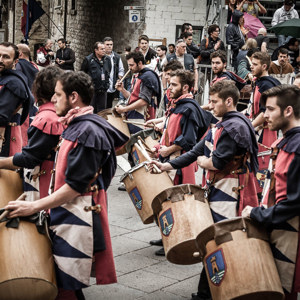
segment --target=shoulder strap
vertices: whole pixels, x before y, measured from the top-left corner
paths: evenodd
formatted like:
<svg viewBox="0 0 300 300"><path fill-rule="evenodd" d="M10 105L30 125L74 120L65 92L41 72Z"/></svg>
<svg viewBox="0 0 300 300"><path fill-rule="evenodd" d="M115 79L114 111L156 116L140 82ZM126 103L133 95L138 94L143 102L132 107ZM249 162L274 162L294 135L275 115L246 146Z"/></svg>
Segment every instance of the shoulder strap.
<svg viewBox="0 0 300 300"><path fill-rule="evenodd" d="M209 38L207 36L206 38L206 42L205 49L209 48L208 47L209 42Z"/></svg>

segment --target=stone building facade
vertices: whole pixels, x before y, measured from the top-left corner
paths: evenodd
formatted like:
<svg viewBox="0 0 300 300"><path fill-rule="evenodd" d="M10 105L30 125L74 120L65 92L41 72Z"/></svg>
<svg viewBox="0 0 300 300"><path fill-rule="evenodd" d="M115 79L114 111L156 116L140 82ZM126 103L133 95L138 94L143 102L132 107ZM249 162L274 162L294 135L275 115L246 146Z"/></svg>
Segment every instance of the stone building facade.
<svg viewBox="0 0 300 300"><path fill-rule="evenodd" d="M111 36L114 41L114 50L118 52L122 52L125 46L129 45L134 49L137 45L139 35L144 34L148 35L153 46L161 43L165 37L167 43L174 43L176 38L179 33L178 29L185 22L189 22L198 29L196 39L199 41L202 27L205 26L206 6L206 0L112 0L108 1L100 0L41 0L40 2L42 7L47 13L34 23L29 35L29 43L33 52L46 38L50 38L55 41L62 37L65 37L76 54L76 61L75 68L79 69L82 61L85 56L92 52L94 43L102 39L106 36ZM10 0L9 3L14 2L14 7L7 7L7 40L17 43L22 39L22 33L20 29L22 9L22 0ZM144 9L140 9L141 22L137 23L129 23L129 10L124 10L124 6L140 6ZM54 50L58 47L55 45Z"/></svg>

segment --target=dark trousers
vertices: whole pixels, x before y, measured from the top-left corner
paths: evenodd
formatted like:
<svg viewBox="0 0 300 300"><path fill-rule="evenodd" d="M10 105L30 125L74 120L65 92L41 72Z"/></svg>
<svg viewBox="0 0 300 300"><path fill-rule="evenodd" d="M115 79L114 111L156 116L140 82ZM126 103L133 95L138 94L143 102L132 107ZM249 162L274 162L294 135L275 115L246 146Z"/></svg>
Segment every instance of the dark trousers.
<svg viewBox="0 0 300 300"><path fill-rule="evenodd" d="M94 108L94 113L97 113L102 110L106 109L107 105L107 92L97 91L95 91L93 99L91 104Z"/></svg>
<svg viewBox="0 0 300 300"><path fill-rule="evenodd" d="M107 95L107 104L106 108L112 108L112 104L114 99L119 97L119 91L116 90L115 92L111 93L108 92Z"/></svg>
<svg viewBox="0 0 300 300"><path fill-rule="evenodd" d="M198 286L198 296L204 298L211 298L211 294L208 281L205 270L204 265L201 273L200 276L200 278Z"/></svg>

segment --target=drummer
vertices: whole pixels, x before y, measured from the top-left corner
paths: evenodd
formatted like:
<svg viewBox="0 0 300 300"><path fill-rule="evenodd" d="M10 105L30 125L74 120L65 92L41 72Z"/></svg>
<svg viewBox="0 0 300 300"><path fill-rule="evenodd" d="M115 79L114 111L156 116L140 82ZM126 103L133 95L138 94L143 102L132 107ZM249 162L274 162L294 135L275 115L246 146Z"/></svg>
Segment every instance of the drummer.
<svg viewBox="0 0 300 300"><path fill-rule="evenodd" d="M0 159L0 168L13 170L20 168L24 168L23 172L24 188L27 201L33 201L47 196L54 162L55 152L54 150L58 144L60 136L63 131L63 126L58 120L53 103L50 102L53 95L57 79L62 73L61 69L55 66L49 66L38 73L34 81L32 88L36 103L39 109L28 131L28 145L23 148L21 153L17 153L13 156L6 158Z"/></svg>
<svg viewBox="0 0 300 300"><path fill-rule="evenodd" d="M262 94L261 102L266 108L264 115L270 130L275 131L281 130L284 138L276 140L272 146L273 151L270 171L273 175L268 189L264 190L263 201L265 206L255 208L248 206L242 212L242 217L249 217L261 224L271 231L271 244L273 248L273 253L277 266L285 294L285 299L297 299L297 295L300 291L300 262L299 229L300 193L300 88L290 85L282 85L270 89Z"/></svg>
<svg viewBox="0 0 300 300"><path fill-rule="evenodd" d="M156 116L156 109L160 103L161 93L161 86L159 77L156 73L145 66L145 60L143 54L140 52L131 52L126 57L129 69L134 73L131 86L131 93L126 90L123 83L118 80L115 87L119 91L128 99L128 103L126 106L120 105L115 107L117 113L121 114L125 113L128 121L140 122L142 125L127 124L131 135L143 129L144 129L144 122L150 119L154 119Z"/></svg>
<svg viewBox="0 0 300 300"><path fill-rule="evenodd" d="M60 122L67 127L63 133L63 139L57 156L56 165L54 192L49 196L33 202L23 201L12 201L4 208L11 211L9 217L27 216L45 209L51 208L50 217L50 225L54 260L56 264L56 274L59 291L58 299L85 299L81 289L89 286L93 255L95 259L96 280L98 284L116 283L116 276L108 224L106 191L116 170L116 160L114 148L120 146L126 142L128 138L109 124L102 118L93 113L93 107L89 105L93 96L93 85L90 77L86 73L69 71L62 74L56 83L55 94L52 99L57 115L61 116ZM89 210L100 208L94 205L100 205L101 211L97 213Z"/></svg>
<svg viewBox="0 0 300 300"><path fill-rule="evenodd" d="M235 217L241 214L242 209L248 204L254 206L258 205L255 183L255 173L258 167L257 156L257 144L254 130L249 120L242 114L236 111L236 106L239 99L239 91L233 81L223 80L214 84L210 89L210 98L209 109L213 111L215 116L222 119L216 126L216 129L211 129L205 137L192 150L173 160L163 163L152 161L163 171L182 168L197 160L198 165L206 170L206 182L204 185L208 192L208 199L213 217L215 222ZM192 294L192 299L202 299L211 298L209 288L204 268L199 279L198 293Z"/></svg>

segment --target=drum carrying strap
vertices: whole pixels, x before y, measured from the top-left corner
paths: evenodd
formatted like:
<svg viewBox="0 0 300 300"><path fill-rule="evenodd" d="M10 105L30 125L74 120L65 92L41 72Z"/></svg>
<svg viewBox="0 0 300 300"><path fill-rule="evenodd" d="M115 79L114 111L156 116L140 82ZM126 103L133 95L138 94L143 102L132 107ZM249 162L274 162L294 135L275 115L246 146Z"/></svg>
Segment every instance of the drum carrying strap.
<svg viewBox="0 0 300 300"><path fill-rule="evenodd" d="M279 151L280 150L276 147L275 147L270 157L272 160L272 168L270 177L271 177L270 187L269 190L268 201L267 203L268 207L271 207L275 205L276 199L275 182L276 184L275 173L274 175L276 161Z"/></svg>

